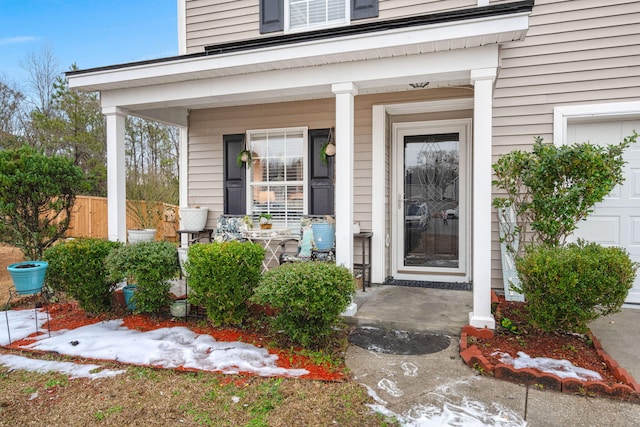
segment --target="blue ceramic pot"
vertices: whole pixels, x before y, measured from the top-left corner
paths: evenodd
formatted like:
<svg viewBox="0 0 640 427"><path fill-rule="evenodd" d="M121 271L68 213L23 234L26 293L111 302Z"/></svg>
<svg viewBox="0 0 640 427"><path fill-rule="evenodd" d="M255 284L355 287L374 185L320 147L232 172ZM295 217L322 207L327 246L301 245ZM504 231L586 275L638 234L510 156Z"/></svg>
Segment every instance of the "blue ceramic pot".
<svg viewBox="0 0 640 427"><path fill-rule="evenodd" d="M135 301L132 301L132 298L136 289L136 285L128 285L123 288L123 292L126 304L128 309L133 311L136 308Z"/></svg>
<svg viewBox="0 0 640 427"><path fill-rule="evenodd" d="M321 223L312 224L314 239L317 250L322 251L327 251L332 249L334 245L335 241L335 229L333 224Z"/></svg>
<svg viewBox="0 0 640 427"><path fill-rule="evenodd" d="M41 293L46 273L48 267L48 263L44 261L25 261L18 263L10 264L7 268L12 278L16 290L19 295L28 295Z"/></svg>

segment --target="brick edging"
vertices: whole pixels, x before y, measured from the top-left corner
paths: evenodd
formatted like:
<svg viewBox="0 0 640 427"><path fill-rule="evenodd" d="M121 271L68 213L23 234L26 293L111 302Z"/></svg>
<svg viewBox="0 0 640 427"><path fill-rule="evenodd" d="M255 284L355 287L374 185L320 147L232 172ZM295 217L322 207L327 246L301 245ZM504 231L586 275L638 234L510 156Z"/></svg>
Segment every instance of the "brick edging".
<svg viewBox="0 0 640 427"><path fill-rule="evenodd" d="M493 337L494 331L486 328L478 329L469 325L462 327L460 342L460 355L466 365L478 370L484 374L491 374L496 378L523 384L537 386L543 389L549 389L571 394L592 395L601 395L628 400L640 400L640 386L633 377L602 349L602 345L596 337L591 334L594 346L616 378L626 384L615 384L611 386L602 381L582 381L572 378L562 379L556 375L539 371L532 368L518 369L503 363L492 365L479 349L477 345L468 346L468 337L487 338Z"/></svg>

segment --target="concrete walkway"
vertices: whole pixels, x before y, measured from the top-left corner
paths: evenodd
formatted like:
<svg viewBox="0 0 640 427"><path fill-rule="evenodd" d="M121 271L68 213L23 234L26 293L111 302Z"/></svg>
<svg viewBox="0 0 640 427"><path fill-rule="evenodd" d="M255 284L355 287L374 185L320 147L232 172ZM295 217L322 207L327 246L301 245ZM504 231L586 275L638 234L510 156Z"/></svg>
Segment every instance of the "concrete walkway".
<svg viewBox="0 0 640 427"><path fill-rule="evenodd" d="M387 411L400 417L406 426L458 425L463 426L489 425L500 426L592 426L596 425L619 426L640 425L640 405L601 398L578 396L527 387L481 375L463 363L458 353L460 329L467 323L472 301L472 292L374 285L365 292L357 292L358 313L348 321L362 325L379 325L398 329L446 333L452 338L449 348L437 353L417 356L380 354L350 345L345 359L356 380L369 388L371 394L379 400L379 411ZM636 378L639 366L640 346L638 327L640 311L625 309L622 314L600 320L593 325L592 330L602 343L605 350Z"/></svg>

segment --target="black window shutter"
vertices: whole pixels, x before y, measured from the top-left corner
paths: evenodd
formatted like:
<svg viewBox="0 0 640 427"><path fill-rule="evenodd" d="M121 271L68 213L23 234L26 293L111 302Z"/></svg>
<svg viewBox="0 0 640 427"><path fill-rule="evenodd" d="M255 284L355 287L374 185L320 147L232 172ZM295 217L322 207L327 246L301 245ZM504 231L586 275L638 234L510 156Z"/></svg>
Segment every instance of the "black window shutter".
<svg viewBox="0 0 640 427"><path fill-rule="evenodd" d="M322 148L329 138L329 129L309 130L309 199L308 210L310 215L334 215L334 157L327 157L326 165L321 158L321 152Z"/></svg>
<svg viewBox="0 0 640 427"><path fill-rule="evenodd" d="M379 0L351 0L351 20L356 20L360 19L373 18L379 16L379 5L378 7Z"/></svg>
<svg viewBox="0 0 640 427"><path fill-rule="evenodd" d="M284 0L260 0L260 32L261 34L273 32L284 31Z"/></svg>
<svg viewBox="0 0 640 427"><path fill-rule="evenodd" d="M238 154L243 150L245 134L223 135L223 144L224 160L223 164L224 194L224 213L231 215L246 215L246 164L244 163L239 167L236 162Z"/></svg>

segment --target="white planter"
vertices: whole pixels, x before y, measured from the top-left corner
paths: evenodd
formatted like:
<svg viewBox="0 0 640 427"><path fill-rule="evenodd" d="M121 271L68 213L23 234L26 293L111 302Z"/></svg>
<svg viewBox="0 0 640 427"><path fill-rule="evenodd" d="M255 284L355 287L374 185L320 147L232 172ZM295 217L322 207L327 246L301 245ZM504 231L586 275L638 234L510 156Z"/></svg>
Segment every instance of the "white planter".
<svg viewBox="0 0 640 427"><path fill-rule="evenodd" d="M189 231L200 231L204 230L207 220L208 212L208 208L182 208L181 206L180 211L181 229Z"/></svg>
<svg viewBox="0 0 640 427"><path fill-rule="evenodd" d="M128 230L128 242L132 244L135 243L146 242L150 242L155 240L156 233L156 229L146 229L142 230Z"/></svg>
<svg viewBox="0 0 640 427"><path fill-rule="evenodd" d="M178 300L171 303L170 308L171 313L173 317L185 317L189 314L190 310L190 304L185 300Z"/></svg>

